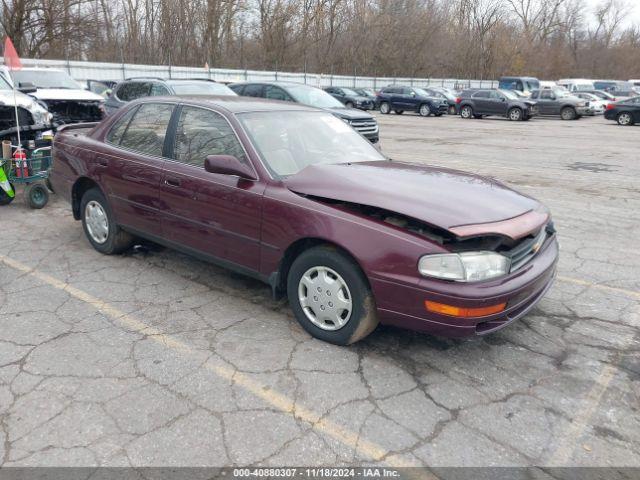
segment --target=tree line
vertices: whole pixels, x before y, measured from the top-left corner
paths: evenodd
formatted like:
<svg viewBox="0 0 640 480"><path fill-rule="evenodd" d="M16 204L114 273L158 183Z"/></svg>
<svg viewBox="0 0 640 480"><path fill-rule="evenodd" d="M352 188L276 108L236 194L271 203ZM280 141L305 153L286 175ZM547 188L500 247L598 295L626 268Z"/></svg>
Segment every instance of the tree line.
<svg viewBox="0 0 640 480"><path fill-rule="evenodd" d="M566 77L640 79L640 25L628 21L634 0L601 0L594 5L586 0L1 0L0 25L4 34L10 36L22 57L231 68L374 76L493 79L505 74L530 75L546 79Z"/></svg>

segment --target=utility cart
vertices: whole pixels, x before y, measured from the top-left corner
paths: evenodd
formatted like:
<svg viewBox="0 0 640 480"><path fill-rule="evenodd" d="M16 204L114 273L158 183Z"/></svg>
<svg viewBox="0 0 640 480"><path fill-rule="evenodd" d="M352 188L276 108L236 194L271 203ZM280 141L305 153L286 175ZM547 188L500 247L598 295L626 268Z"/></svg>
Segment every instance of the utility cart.
<svg viewBox="0 0 640 480"><path fill-rule="evenodd" d="M47 186L47 182L51 165L51 146L43 147L28 151L11 145L13 153L10 158L0 158L0 205L7 205L15 199L16 192L14 186L21 184L25 185L23 194L26 205L33 209L42 209L49 201L49 190Z"/></svg>

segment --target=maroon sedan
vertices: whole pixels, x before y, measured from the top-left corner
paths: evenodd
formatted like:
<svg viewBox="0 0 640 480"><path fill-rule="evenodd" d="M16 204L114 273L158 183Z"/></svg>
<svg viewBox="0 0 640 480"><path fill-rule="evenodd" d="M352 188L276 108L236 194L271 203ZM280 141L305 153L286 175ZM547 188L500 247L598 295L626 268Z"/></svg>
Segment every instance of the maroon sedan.
<svg viewBox="0 0 640 480"><path fill-rule="evenodd" d="M389 160L345 122L326 112L295 104L240 98L154 98L132 103L98 125L77 125L63 128L55 137L52 185L71 202L74 218L81 220L89 242L100 252L113 255L130 247L137 237L151 240L265 281L276 295L286 294L298 321L311 335L336 344L350 344L368 335L379 322L441 335L459 337L485 334L501 328L526 314L552 285L559 251L549 211L537 201L493 180L463 172Z"/></svg>

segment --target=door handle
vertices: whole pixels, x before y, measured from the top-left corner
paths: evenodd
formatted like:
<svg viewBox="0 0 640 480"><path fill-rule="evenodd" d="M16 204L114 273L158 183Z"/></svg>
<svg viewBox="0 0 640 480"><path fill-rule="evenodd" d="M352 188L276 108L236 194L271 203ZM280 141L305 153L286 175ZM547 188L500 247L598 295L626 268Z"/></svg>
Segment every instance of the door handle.
<svg viewBox="0 0 640 480"><path fill-rule="evenodd" d="M169 186L176 187L180 187L181 183L180 179L176 178L172 178L168 177L169 178L165 178L165 184Z"/></svg>

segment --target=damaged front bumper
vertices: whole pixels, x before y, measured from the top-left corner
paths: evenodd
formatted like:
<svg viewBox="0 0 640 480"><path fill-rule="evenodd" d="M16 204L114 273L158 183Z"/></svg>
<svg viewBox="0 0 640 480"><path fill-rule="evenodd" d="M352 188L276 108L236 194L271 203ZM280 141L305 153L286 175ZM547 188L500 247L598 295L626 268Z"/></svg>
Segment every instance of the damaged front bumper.
<svg viewBox="0 0 640 480"><path fill-rule="evenodd" d="M381 323L447 337L466 337L486 334L501 329L520 318L532 309L549 289L555 277L559 250L555 233L548 238L536 256L524 267L506 276L493 280L464 284L439 280L423 278L415 285L401 284L387 279L371 277L371 284L376 300ZM504 304L504 309L498 313L474 317L458 317L428 311L425 307L426 301L473 310Z"/></svg>

